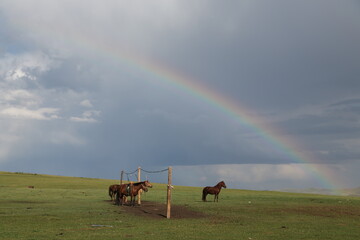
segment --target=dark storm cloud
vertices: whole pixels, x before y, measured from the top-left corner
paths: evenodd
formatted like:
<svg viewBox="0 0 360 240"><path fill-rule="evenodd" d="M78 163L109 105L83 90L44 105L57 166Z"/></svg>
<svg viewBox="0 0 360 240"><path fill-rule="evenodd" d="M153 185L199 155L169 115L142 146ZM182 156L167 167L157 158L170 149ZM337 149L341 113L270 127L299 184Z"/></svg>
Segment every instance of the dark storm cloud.
<svg viewBox="0 0 360 240"><path fill-rule="evenodd" d="M207 6L203 14L199 13L193 17L194 26L177 34L171 34L171 40L161 48L166 48L166 59L172 61L198 77L199 81L204 81L212 85L216 88L249 105L254 107L287 109L343 96L345 94L357 94L359 69L358 65L360 53L357 43L360 39L358 12L352 8L352 4L333 1L325 2L298 3L282 1L273 1L268 3L238 4L229 9L217 6ZM202 28L196 28L197 22Z"/></svg>

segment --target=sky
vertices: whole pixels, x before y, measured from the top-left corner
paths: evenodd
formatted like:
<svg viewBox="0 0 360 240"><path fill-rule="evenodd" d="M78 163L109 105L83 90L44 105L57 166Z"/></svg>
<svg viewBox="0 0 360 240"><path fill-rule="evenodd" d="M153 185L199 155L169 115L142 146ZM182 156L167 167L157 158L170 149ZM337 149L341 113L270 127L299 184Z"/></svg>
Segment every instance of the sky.
<svg viewBox="0 0 360 240"><path fill-rule="evenodd" d="M156 0L151 1L95 0L1 0L0 5L0 171L40 173L70 176L118 179L121 171L131 172L139 166L148 171L161 170L173 166L173 185L212 186L223 179L230 188L261 190L274 190L292 188L352 188L360 186L360 32L360 5L359 1L322 0L290 1L286 0L210 1ZM142 177L154 182L167 182L166 173L157 174L143 173ZM131 180L136 176L126 175Z"/></svg>

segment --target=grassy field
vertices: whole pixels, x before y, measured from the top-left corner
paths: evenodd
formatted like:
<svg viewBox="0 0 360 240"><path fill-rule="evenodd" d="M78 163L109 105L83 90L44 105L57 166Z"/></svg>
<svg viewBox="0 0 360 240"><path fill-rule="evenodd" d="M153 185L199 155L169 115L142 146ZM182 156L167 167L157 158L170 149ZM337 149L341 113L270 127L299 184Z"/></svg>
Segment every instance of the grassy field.
<svg viewBox="0 0 360 240"><path fill-rule="evenodd" d="M123 207L116 206L110 203L106 187L117 182L113 180L65 177L33 174L0 172L0 239L47 239L149 239L254 239L274 239L278 240L301 239L342 239L360 239L360 198L352 197L333 196L227 189L223 189L220 195L219 203L207 202L201 202L201 188L175 186L173 193L173 205L183 205L192 210L206 214L207 217L178 219L154 218L143 217L127 213ZM155 183L153 188L143 196L143 200L161 202L165 202L166 196L165 185Z"/></svg>

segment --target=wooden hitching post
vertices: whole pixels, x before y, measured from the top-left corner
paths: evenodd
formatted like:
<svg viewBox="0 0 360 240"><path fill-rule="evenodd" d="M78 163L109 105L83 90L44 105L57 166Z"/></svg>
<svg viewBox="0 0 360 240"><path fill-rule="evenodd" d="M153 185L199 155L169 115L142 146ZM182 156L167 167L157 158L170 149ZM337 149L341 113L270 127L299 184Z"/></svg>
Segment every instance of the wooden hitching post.
<svg viewBox="0 0 360 240"><path fill-rule="evenodd" d="M172 167L169 167L168 170L168 180L167 197L167 219L170 219L171 215L171 193L172 185L171 187L172 181Z"/></svg>
<svg viewBox="0 0 360 240"><path fill-rule="evenodd" d="M141 167L138 167L138 172L137 176L138 174L137 179L139 183L141 180ZM141 205L141 195L142 191L141 189L138 193L138 205Z"/></svg>
<svg viewBox="0 0 360 240"><path fill-rule="evenodd" d="M122 169L120 176L120 185L119 189L120 191L121 187L123 180L123 176L124 172ZM119 199L119 195L117 192L116 197L116 204L120 205L120 201L122 200Z"/></svg>
<svg viewBox="0 0 360 240"><path fill-rule="evenodd" d="M120 177L120 185L122 185L123 177L123 175L124 171L122 169Z"/></svg>

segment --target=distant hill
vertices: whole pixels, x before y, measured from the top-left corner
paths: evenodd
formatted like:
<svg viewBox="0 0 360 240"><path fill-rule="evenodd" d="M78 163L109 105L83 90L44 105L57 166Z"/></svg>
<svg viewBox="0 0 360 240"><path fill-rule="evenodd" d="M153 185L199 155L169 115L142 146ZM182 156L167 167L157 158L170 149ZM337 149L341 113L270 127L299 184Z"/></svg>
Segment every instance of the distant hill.
<svg viewBox="0 0 360 240"><path fill-rule="evenodd" d="M278 190L284 192L303 193L318 194L329 195L333 195L335 194L333 190L329 189L310 188L305 188L307 189L286 189ZM343 194L341 195L350 196L360 196L360 187L356 187L358 188L344 189L342 189L336 192L340 192Z"/></svg>

